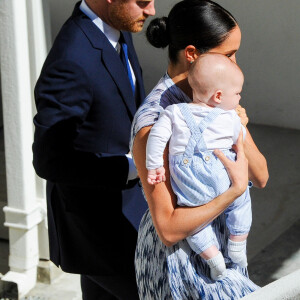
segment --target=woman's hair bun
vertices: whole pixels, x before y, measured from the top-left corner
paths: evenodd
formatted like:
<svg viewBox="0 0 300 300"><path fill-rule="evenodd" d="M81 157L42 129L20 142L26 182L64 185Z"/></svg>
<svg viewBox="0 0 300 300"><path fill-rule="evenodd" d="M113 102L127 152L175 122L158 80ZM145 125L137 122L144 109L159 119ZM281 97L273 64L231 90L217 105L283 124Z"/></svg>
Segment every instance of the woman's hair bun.
<svg viewBox="0 0 300 300"><path fill-rule="evenodd" d="M147 28L146 33L147 40L148 40L150 44L157 48L164 48L169 45L169 38L167 22L168 24L168 18L166 17L162 17L160 18L156 18L152 20Z"/></svg>

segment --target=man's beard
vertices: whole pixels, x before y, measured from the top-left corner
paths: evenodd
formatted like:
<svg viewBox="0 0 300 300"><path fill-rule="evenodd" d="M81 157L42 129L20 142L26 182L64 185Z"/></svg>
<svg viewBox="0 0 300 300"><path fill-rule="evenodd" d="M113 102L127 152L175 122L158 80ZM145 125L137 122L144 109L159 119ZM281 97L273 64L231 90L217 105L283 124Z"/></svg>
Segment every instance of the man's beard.
<svg viewBox="0 0 300 300"><path fill-rule="evenodd" d="M144 21L146 20L146 17L142 16L136 19L134 19L127 14L125 5L121 4L119 4L111 7L109 14L109 18L114 28L135 33L136 32L140 32L143 28Z"/></svg>

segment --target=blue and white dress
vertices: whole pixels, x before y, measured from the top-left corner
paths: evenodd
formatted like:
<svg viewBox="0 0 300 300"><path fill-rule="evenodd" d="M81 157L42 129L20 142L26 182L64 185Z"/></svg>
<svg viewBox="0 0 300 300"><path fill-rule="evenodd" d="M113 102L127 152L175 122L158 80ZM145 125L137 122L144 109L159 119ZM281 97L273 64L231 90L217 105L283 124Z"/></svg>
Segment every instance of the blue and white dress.
<svg viewBox="0 0 300 300"><path fill-rule="evenodd" d="M224 257L228 272L226 278L216 282L210 279L210 271L208 265L191 249L186 240L183 240L171 247L166 247L159 238L154 227L149 209L142 219L139 230L135 259L136 276L140 299L143 300L192 300L196 299L215 300L239 299L259 288L248 277L247 268L241 268L229 260L227 252L227 242L229 234L225 221L225 214L223 214L212 222L212 227L217 239L218 246ZM167 74L161 78L161 79L146 99L135 115L132 129L131 146L137 133L141 128L152 125L156 122L161 112L169 105L184 102L188 103L192 100L184 94L182 90L178 88Z"/></svg>

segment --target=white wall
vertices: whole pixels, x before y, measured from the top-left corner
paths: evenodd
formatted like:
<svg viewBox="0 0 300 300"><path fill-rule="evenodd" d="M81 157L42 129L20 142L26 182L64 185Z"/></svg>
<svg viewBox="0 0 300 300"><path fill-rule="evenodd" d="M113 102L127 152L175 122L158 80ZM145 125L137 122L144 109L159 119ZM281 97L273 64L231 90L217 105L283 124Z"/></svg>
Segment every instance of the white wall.
<svg viewBox="0 0 300 300"><path fill-rule="evenodd" d="M242 103L246 108L251 122L261 124L300 129L300 123L297 118L300 111L300 97L297 90L300 77L300 61L298 53L300 49L300 6L300 0L245 0L241 1L231 0L215 0L233 14L239 22L243 34L241 48L238 54L238 62L245 74L245 83L242 95ZM147 43L143 32L134 36L136 47L144 73L145 86L148 93L166 70L167 62L167 55L166 51L155 49ZM63 22L71 12L75 0L50 0L52 19L52 32L54 36ZM169 0L156 0L157 16L166 15L172 6L179 1Z"/></svg>

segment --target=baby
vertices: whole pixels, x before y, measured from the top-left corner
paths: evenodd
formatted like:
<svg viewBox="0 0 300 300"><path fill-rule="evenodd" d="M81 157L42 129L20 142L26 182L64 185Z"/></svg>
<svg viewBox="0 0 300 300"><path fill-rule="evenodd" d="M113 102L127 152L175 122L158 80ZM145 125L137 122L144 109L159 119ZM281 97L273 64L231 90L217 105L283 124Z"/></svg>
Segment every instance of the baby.
<svg viewBox="0 0 300 300"><path fill-rule="evenodd" d="M169 164L172 188L177 196L177 203L181 206L199 206L207 203L227 190L231 184L226 170L222 163L212 152L216 149L220 149L230 160L236 160L236 155L231 146L236 143L241 129L245 137L246 132L235 110L241 98L240 94L244 80L243 74L239 67L226 56L219 54L203 54L194 62L189 71L188 80L193 92L193 102L176 104L167 107L151 130L147 144L146 166L148 170L148 184L155 184L165 181L165 170L163 166L163 152L169 140ZM230 232L228 243L228 255L232 261L242 267L247 267L246 240L252 223L251 202L249 188L225 210L226 217L226 224ZM226 267L224 258L218 248L218 242L210 224L200 231L187 238L190 247L206 261L210 268L210 273L213 280L223 279L226 275Z"/></svg>

